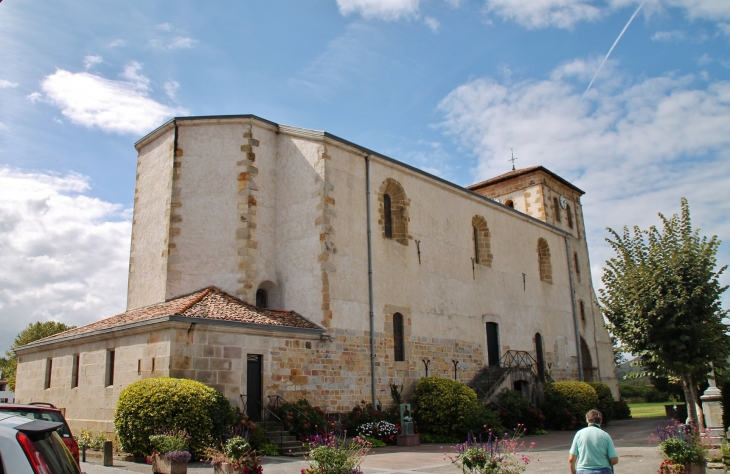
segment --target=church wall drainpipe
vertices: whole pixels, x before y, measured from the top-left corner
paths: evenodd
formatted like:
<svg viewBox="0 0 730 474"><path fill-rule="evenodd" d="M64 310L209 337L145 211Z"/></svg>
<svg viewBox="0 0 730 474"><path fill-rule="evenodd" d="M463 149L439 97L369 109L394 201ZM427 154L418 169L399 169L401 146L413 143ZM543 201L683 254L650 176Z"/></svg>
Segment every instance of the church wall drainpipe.
<svg viewBox="0 0 730 474"><path fill-rule="evenodd" d="M571 250L568 235L564 236L565 242L567 263L570 287L572 311L574 325L576 349L577 353L578 369L579 381L584 381L583 366L580 342L579 325L576 308L575 293L574 283L571 262Z"/></svg>
<svg viewBox="0 0 730 474"><path fill-rule="evenodd" d="M366 198L367 220L367 239L368 261L369 309L370 343L371 362L371 384L372 406L377 407L376 385L375 362L374 320L373 276L372 251L371 211L370 186L370 155L365 155L366 175Z"/></svg>

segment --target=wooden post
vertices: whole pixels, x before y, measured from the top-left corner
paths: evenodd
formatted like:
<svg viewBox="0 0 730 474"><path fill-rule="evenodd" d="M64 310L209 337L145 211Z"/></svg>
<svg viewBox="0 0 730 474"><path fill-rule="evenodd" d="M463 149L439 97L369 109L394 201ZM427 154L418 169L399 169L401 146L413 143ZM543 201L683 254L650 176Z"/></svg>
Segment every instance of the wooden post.
<svg viewBox="0 0 730 474"><path fill-rule="evenodd" d="M112 441L108 440L104 442L103 453L103 459L102 466L113 466L113 448Z"/></svg>

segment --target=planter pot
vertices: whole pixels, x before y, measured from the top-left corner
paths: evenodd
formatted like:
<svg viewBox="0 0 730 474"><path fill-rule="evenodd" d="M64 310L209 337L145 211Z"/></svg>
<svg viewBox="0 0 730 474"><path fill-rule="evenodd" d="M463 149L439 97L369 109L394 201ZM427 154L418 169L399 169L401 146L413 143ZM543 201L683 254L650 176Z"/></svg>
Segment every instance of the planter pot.
<svg viewBox="0 0 730 474"><path fill-rule="evenodd" d="M234 474L233 465L230 463L226 462L214 465L214 474Z"/></svg>
<svg viewBox="0 0 730 474"><path fill-rule="evenodd" d="M691 464L693 463L685 465L685 472L689 474L705 474L706 472L706 467L704 463L700 464Z"/></svg>
<svg viewBox="0 0 730 474"><path fill-rule="evenodd" d="M152 458L152 469L154 474L187 474L187 463L174 461L164 457L164 456L155 454Z"/></svg>

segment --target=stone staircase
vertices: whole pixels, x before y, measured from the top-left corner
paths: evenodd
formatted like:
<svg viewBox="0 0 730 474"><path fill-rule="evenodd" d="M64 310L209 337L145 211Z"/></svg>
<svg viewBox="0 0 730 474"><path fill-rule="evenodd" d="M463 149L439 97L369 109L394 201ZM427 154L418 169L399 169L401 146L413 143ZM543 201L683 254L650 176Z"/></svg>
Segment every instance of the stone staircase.
<svg viewBox="0 0 730 474"><path fill-rule="evenodd" d="M493 394L494 390L506 376L508 369L500 366L486 366L481 369L467 385L473 389L474 389L480 399L488 399Z"/></svg>
<svg viewBox="0 0 730 474"><path fill-rule="evenodd" d="M300 457L305 456L308 452L303 443L290 433L282 428L277 422L269 421L257 423L266 430L269 441L270 442L280 447L280 455L285 456Z"/></svg>

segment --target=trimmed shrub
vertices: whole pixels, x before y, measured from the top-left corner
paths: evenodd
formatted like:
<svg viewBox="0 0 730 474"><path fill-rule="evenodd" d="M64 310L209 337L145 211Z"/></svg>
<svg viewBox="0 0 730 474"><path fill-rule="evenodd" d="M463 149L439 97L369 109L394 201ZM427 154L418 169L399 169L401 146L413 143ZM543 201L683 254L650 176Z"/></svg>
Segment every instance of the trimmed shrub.
<svg viewBox="0 0 730 474"><path fill-rule="evenodd" d="M424 377L419 380L412 399L415 406L415 416L419 431L440 435L453 436L464 440L469 431L479 427L484 432L484 424L489 429L501 428L498 417L495 413L482 406L473 390L462 383L449 379L434 377Z"/></svg>
<svg viewBox="0 0 730 474"><path fill-rule="evenodd" d="M603 414L603 424L608 424L613 417L614 403L613 395L609 387L605 383L599 382L588 382L588 385L594 388L598 397L598 402L597 409Z"/></svg>
<svg viewBox="0 0 730 474"><path fill-rule="evenodd" d="M586 426L585 416L588 411L598 407L599 400L595 389L587 383L583 382L572 382L568 381L564 382L554 382L551 387L564 395L568 405L568 410L575 416L578 426Z"/></svg>
<svg viewBox="0 0 730 474"><path fill-rule="evenodd" d="M552 383L546 385L544 392L545 396L545 403L540 407L546 419L545 424L548 428L556 430L573 430L578 424L577 419L571 411L566 396L560 391L554 387Z"/></svg>
<svg viewBox="0 0 730 474"><path fill-rule="evenodd" d="M516 428L519 424L525 429L527 434L533 434L536 430L540 430L544 429L545 417L538 408L527 399L523 397L520 391L512 390L506 388L497 395L496 410L500 416L502 425L509 430Z"/></svg>
<svg viewBox="0 0 730 474"><path fill-rule="evenodd" d="M613 415L614 419L619 420L631 419L632 417L629 405L623 400L619 401L614 401L614 406Z"/></svg>
<svg viewBox="0 0 730 474"><path fill-rule="evenodd" d="M190 436L188 449L194 457L202 455L204 448L214 443L220 443L235 421L235 412L226 398L216 390L202 383L192 380L160 377L141 380L128 386L121 392L114 417L114 421L122 449L137 456L143 456L151 453L152 447L149 437L157 432L172 430L185 430Z"/></svg>

